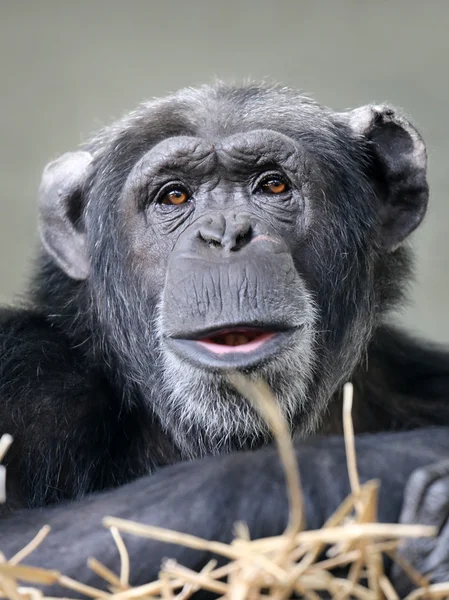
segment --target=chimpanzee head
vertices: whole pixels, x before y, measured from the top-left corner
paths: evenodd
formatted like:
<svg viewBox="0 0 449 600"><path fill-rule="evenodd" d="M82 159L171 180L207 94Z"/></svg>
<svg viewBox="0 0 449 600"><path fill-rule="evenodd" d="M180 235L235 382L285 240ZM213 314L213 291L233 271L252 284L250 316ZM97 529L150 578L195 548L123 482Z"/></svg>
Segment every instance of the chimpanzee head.
<svg viewBox="0 0 449 600"><path fill-rule="evenodd" d="M400 296L401 286L409 271L403 242L422 220L428 200L425 147L417 131L389 106L368 106L342 113L331 112L290 89L267 86L230 87L222 84L182 92L142 105L135 112L100 132L82 151L64 155L45 168L40 193L40 225L47 261L40 276L44 286L67 290L57 309L69 318L72 335L84 334L95 341L96 351L114 358L114 378L143 397L187 455L251 445L266 437L265 428L250 406L228 384L226 374L235 369L266 380L274 390L281 408L294 430L303 435L317 429L332 394L347 380L364 355L371 334L387 310Z"/></svg>

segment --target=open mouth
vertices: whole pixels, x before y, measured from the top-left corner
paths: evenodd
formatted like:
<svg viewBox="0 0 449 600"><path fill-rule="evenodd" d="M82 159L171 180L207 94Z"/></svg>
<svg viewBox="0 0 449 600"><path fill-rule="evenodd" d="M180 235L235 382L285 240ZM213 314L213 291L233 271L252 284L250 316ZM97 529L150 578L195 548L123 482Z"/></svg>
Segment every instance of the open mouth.
<svg viewBox="0 0 449 600"><path fill-rule="evenodd" d="M179 335L175 337L168 337L164 340L176 353L203 368L222 369L248 368L257 366L279 353L284 347L296 329L275 326L269 327L254 327L250 325L237 325L206 331Z"/></svg>
<svg viewBox="0 0 449 600"><path fill-rule="evenodd" d="M265 343L277 334L274 332L265 332L243 327L242 329L230 329L217 332L213 335L197 339L198 344L210 352L217 354L242 353L250 353L258 349Z"/></svg>

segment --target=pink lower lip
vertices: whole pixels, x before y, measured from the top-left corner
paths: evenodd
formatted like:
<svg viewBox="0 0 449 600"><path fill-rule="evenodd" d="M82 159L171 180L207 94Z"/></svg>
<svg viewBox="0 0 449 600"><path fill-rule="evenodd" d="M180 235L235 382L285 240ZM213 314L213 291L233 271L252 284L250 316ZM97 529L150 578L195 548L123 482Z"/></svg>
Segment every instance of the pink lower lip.
<svg viewBox="0 0 449 600"><path fill-rule="evenodd" d="M255 351L270 339L275 336L275 333L265 333L267 334L262 334L252 341L245 344L235 346L231 346L205 341L197 341L198 344L209 351L215 354L244 353L249 353Z"/></svg>

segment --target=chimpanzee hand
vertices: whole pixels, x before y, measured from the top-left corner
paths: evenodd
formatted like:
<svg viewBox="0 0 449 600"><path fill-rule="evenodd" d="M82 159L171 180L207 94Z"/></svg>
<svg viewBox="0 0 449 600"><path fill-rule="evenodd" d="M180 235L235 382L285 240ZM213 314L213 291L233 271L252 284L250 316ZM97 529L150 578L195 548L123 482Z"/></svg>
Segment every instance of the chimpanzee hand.
<svg viewBox="0 0 449 600"><path fill-rule="evenodd" d="M427 577L431 583L436 583L449 581L449 461L446 459L426 467L422 467L413 472L406 486L404 496L404 502L400 518L400 522L407 524L419 524L436 526L439 533L435 538L425 538L409 539L405 541L401 549L401 553L419 572ZM396 564L392 570L392 579L396 588L401 595L409 592L412 586L410 580Z"/></svg>

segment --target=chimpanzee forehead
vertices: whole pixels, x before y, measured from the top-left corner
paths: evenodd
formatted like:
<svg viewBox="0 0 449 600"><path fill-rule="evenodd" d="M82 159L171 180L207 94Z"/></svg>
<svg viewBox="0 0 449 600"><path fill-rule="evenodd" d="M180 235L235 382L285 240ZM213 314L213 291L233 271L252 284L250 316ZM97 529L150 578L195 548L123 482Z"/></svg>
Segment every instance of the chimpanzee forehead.
<svg viewBox="0 0 449 600"><path fill-rule="evenodd" d="M267 164L279 164L288 167L303 151L300 143L278 132L267 130L257 130L248 132L235 134L230 136L211 139L189 136L170 137L158 143L143 156L135 168L140 172L148 175L160 173L166 171L201 171L205 173L212 171L220 165L231 170L241 170L246 167L249 169Z"/></svg>

